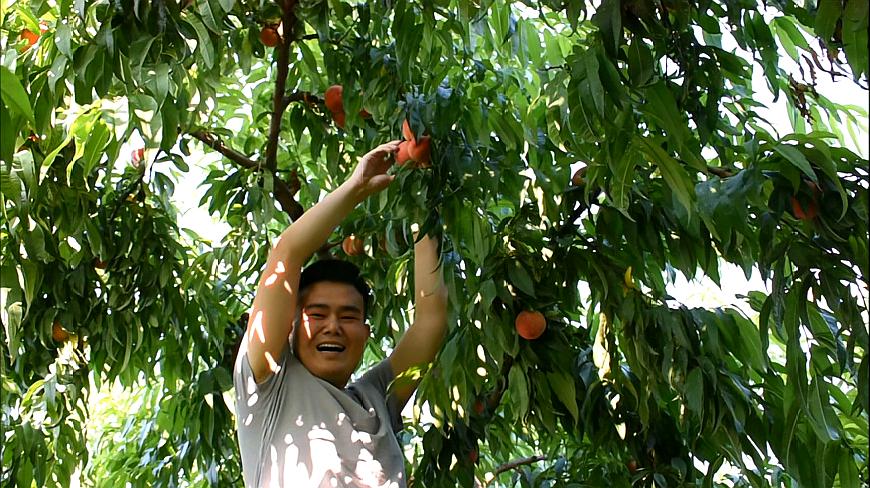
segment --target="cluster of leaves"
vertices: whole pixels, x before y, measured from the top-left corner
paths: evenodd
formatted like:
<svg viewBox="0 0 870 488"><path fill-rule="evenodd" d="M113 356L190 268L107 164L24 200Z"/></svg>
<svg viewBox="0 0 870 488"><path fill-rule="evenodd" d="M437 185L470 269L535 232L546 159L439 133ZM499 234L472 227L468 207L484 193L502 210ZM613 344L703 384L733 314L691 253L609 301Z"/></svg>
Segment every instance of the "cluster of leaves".
<svg viewBox="0 0 870 488"><path fill-rule="evenodd" d="M396 183L355 210L330 241L354 234L367 242L365 255L353 258L376 286L371 362L409 326L412 276L409 225L414 221L440 236L451 303L451 334L420 388L416 412L428 405L431 419L408 427L407 442L416 447L408 465L415 484L435 487L492 483L529 486L713 485L722 464L734 467L729 484L743 486L857 486L868 481L868 380L866 304L868 235L868 162L848 149L839 127L867 115L830 102L814 90L816 69L867 84L867 2L819 2L817 9L782 0L764 8L754 2L605 0L593 11L583 2L269 2L221 0L83 2L3 3L1 147L3 208L2 253L3 319L3 479L24 486L66 486L78 467L98 486L123 479L146 486L234 484L240 472L231 408L221 399L230 386L228 368L269 240L348 175L358 157L380 142L399 138L403 119L433 139L432 169L399 168ZM678 273L718 280L722 261L769 279L770 291L744 297L757 313L751 318L737 308L691 309L675 304L666 291ZM185 178L193 140L225 157L202 176L203 205L233 229L213 247L179 226L171 198L178 178ZM90 384L115 383L149 391L125 428L107 429L91 444L95 459L83 459ZM762 118L752 83L753 68L762 70L771 93L788 98L795 133L782 135ZM537 342L518 339L512 321L523 308L545 312L549 329ZM345 128L335 128L319 96L332 84L344 85ZM143 139L149 161L129 166L121 148ZM282 36L274 50L259 44L260 28L281 23ZM66 346L51 339L55 321L75 335ZM799 81L782 67L780 48L801 68ZM39 31L46 28L32 47L18 33Z"/></svg>

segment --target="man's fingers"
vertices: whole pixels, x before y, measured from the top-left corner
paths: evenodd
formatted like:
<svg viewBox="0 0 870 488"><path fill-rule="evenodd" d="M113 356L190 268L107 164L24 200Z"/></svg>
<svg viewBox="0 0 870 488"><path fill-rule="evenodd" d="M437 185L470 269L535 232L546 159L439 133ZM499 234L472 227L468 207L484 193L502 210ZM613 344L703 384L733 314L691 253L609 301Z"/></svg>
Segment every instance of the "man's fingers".
<svg viewBox="0 0 870 488"><path fill-rule="evenodd" d="M378 152L394 152L398 150L398 146L401 141L395 140L380 145L373 151Z"/></svg>

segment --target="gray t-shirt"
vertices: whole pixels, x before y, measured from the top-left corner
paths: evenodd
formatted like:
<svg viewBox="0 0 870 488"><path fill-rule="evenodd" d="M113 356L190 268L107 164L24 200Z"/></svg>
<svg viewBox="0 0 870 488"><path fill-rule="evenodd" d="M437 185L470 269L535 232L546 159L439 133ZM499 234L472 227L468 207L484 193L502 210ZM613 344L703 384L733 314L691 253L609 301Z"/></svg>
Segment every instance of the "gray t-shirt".
<svg viewBox="0 0 870 488"><path fill-rule="evenodd" d="M280 369L261 384L257 384L252 373L244 343L234 366L237 429L242 460L243 479L247 488L335 488L405 488L404 459L396 434L402 427L399 405L394 395L387 395L387 386L394 377L388 359L378 363L357 380L342 390L311 374L292 353L289 344L278 363Z"/></svg>

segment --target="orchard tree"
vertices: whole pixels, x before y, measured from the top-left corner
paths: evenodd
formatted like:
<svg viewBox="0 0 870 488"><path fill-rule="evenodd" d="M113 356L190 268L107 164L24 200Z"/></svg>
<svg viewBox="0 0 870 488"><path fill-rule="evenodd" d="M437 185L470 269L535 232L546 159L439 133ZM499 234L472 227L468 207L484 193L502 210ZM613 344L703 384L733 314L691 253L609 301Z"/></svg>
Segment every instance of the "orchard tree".
<svg viewBox="0 0 870 488"><path fill-rule="evenodd" d="M0 2L2 242L2 482L4 486L118 486L233 486L242 483L230 391L233 356L270 243L283 229L348 176L360 155L387 139L404 139L391 187L358 207L318 254L342 256L360 265L377 291L365 364L381 359L410 323L412 223L437 236L450 294L450 334L437 360L427 367L403 436L412 486L719 486L856 487L868 484L868 160L849 149L849 138L866 137L866 111L830 102L817 83L822 78L868 90L868 2L861 0L604 0L592 2L227 0L4 1ZM668 294L678 276L719 281L723 268L734 265L765 280L765 291L747 291L731 307L687 308ZM205 192L199 204L232 230L214 243L179 225L176 184L192 180ZM123 389L123 418L92 423L92 395L113 385ZM784 100L789 124L773 123L761 97ZM202 152L221 156L200 165Z"/></svg>

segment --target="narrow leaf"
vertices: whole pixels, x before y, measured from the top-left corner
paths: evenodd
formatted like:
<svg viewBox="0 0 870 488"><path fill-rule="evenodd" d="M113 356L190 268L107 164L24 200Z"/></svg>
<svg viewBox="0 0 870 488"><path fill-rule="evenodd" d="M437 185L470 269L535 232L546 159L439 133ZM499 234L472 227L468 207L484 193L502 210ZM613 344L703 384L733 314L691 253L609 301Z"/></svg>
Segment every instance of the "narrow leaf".
<svg viewBox="0 0 870 488"><path fill-rule="evenodd" d="M570 376L565 371L560 372L548 372L547 377L552 389L561 403L565 405L573 417L575 424L579 421L579 412L576 395L576 390L574 382Z"/></svg>
<svg viewBox="0 0 870 488"><path fill-rule="evenodd" d="M0 93L3 101L10 110L25 117L31 124L35 124L34 114L27 94L16 75L4 66L0 66L0 77L3 81L0 84Z"/></svg>

